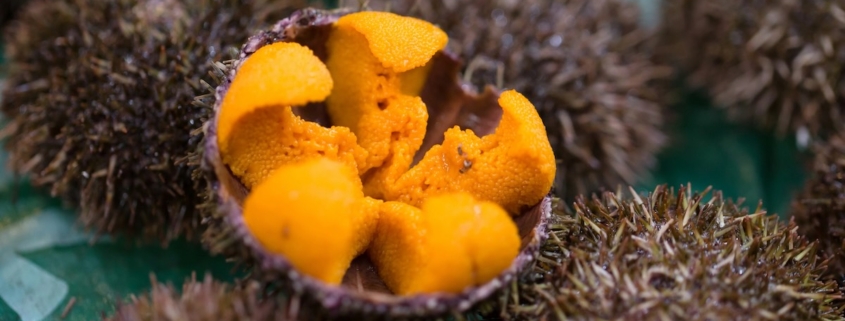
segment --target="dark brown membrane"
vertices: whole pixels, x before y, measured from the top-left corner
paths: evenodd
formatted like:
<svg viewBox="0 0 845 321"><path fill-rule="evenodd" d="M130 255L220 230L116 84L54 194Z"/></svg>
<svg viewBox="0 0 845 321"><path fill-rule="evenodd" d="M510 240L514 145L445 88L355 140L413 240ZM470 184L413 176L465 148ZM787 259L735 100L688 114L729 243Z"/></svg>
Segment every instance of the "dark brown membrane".
<svg viewBox="0 0 845 321"><path fill-rule="evenodd" d="M1 134L8 137L5 147L10 151L9 165L14 172L28 176L33 184L46 189L80 211L80 222L97 232L134 234L163 243L180 236L196 237L200 223L194 208L200 201L190 174L197 166L187 163L187 157L201 141L190 132L208 118L211 109L195 103L194 98L207 92L212 62L232 58L233 45L243 43L252 30L263 26L265 21L290 12L288 6L301 6L297 0L275 1L271 4L258 0L116 0L37 0L30 3L4 32L10 70L0 106L8 121Z"/></svg>
<svg viewBox="0 0 845 321"><path fill-rule="evenodd" d="M497 278L485 284L469 288L458 294L434 294L400 297L390 294L369 261L362 257L355 260L345 276L342 287L330 286L297 272L284 257L267 253L250 234L243 221L241 205L248 191L231 173L220 158L216 133L216 118L212 118L205 126L203 165L209 183L210 201L206 219L210 225L203 240L213 253L219 253L254 267L254 277L292 289L294 293L305 295L335 316L352 313L370 316L410 317L438 315L450 312L461 313L493 294L513 279L519 270L533 259L539 246L545 238L546 221L551 213L551 197L547 196L540 203L515 218L522 240L521 252L511 265ZM501 108L490 98L499 95L490 89L480 95L460 90L460 84L456 76L438 79L445 74L432 72L425 85L423 91L433 93L435 87L446 83L455 86L447 91L453 100L429 107L433 126L446 128L457 125L476 130L482 135L492 132L501 116ZM232 62L226 78L217 89L215 111L219 111L220 103L240 64L248 56L262 46L280 41L293 41L308 45L301 37L306 34L322 34L314 31L332 23L341 12L330 12L307 9L295 13L275 25L272 29L255 35L245 44L238 62ZM447 54L443 53L437 55L436 66L450 67L458 63ZM486 117L483 122L467 122L472 117ZM305 108L323 108L319 103ZM493 107L498 108L499 113L487 111ZM439 112L445 113L447 117L438 117ZM423 98L435 102L435 98ZM311 48L320 55L320 50ZM431 142L437 138L426 138Z"/></svg>
<svg viewBox="0 0 845 321"><path fill-rule="evenodd" d="M814 154L813 173L810 179L806 182L803 190L793 203L792 210L795 220L799 227L799 232L811 240L818 240L821 253L832 258L827 274L842 280L845 275L845 131L830 138L828 142L820 143L813 147Z"/></svg>
<svg viewBox="0 0 845 321"><path fill-rule="evenodd" d="M823 138L843 129L845 122L845 39L845 3L837 0L791 1L775 0L670 0L665 2L664 18L661 39L661 54L665 60L678 64L688 75L688 82L709 92L720 107L725 108L734 119L774 128L781 134L805 131L812 137Z"/></svg>
<svg viewBox="0 0 845 321"><path fill-rule="evenodd" d="M376 10L388 10L404 15L419 17L438 25L450 35L449 50L467 63L463 69L463 78L479 89L488 84L497 84L502 88L512 88L525 95L537 108L545 125L558 162L555 194L569 200L580 194L588 194L604 188L614 189L620 183L632 184L645 175L655 162L654 154L664 145L666 138L663 132L663 106L668 99L666 87L671 70L665 66L652 62L651 32L638 26L639 11L634 2L623 0L467 0L369 0L368 5Z"/></svg>
<svg viewBox="0 0 845 321"><path fill-rule="evenodd" d="M723 199L720 191L707 198L709 188L701 193L692 193L689 186L675 190L660 185L651 194L631 197L607 192L591 199L579 198L571 209L555 205L549 236L531 270L502 297L498 318L524 320L717 320L842 320L842 294L835 282L821 279L827 263L816 255L818 247L797 234L794 222L780 223L776 215L767 215L761 204L751 213L738 202Z"/></svg>

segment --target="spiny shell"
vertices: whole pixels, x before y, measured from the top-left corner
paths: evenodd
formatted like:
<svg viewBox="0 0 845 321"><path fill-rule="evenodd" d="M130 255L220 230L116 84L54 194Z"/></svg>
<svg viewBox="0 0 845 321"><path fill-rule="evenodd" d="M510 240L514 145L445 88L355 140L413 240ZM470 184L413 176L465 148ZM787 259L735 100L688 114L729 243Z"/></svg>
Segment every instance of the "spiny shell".
<svg viewBox="0 0 845 321"><path fill-rule="evenodd" d="M767 215L760 205L751 214L738 203L723 199L720 191L706 199L707 191L693 194L688 186L676 191L660 185L652 194L630 197L609 192L591 199L579 198L572 209L557 206L548 241L544 246L532 272L521 279L514 292L503 295L502 317L511 319L630 320L842 320L844 305L836 282L820 280L827 263L816 255L818 247L796 234L796 224L779 222L776 215Z"/></svg>

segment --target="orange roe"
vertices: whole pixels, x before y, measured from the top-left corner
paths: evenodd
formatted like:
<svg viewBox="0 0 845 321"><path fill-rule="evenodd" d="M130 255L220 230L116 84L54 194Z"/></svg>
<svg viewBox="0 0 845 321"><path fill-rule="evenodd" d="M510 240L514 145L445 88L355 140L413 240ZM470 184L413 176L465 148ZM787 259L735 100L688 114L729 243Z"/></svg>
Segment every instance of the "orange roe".
<svg viewBox="0 0 845 321"><path fill-rule="evenodd" d="M421 161L402 176L392 187L387 199L397 200L418 206L427 198L446 193L465 191L480 199L499 204L512 214L518 214L528 207L536 204L550 191L555 174L555 158L546 134L544 126L534 106L521 94L511 90L500 95L499 103L503 110L503 116L495 132L482 138L477 137L471 130L460 130L457 126L448 130L442 144L433 146L425 155Z"/></svg>
<svg viewBox="0 0 845 321"><path fill-rule="evenodd" d="M436 52L444 48L447 40L445 33L429 23L417 19L379 12L362 12L340 17L327 43L328 57L327 66L335 80L335 85L327 101L328 110L333 124L350 128L358 139L358 144L369 152L365 165L359 164L359 171L363 178L366 195L378 198L384 197L388 186L410 167L414 155L422 143L428 118L426 107L420 98L413 96L421 90L430 67L426 64Z"/></svg>
<svg viewBox="0 0 845 321"><path fill-rule="evenodd" d="M327 157L341 161L353 168L366 159L367 152L357 144L355 135L347 128L341 127L325 128L316 123L305 121L293 114L291 107L326 99L332 87L332 79L324 64L307 48L297 44L280 42L263 47L257 51L242 64L223 100L218 123L218 140L222 159L248 189L260 184L273 170L287 163L320 157Z"/></svg>
<svg viewBox="0 0 845 321"><path fill-rule="evenodd" d="M363 197L360 181L351 179L354 175L349 167L341 163L323 158L283 166L274 172L263 182L255 187L246 198L243 210L244 222L251 233L268 252L285 256L298 271L330 284L339 284L354 257L364 252L371 242L377 225L380 201Z"/></svg>
<svg viewBox="0 0 845 321"><path fill-rule="evenodd" d="M352 260L366 251L384 282L395 294L454 293L491 281L512 263L521 247L518 230L508 213L516 214L540 201L550 191L555 173L555 160L543 125L533 105L516 91L503 92L498 101L504 112L495 133L480 138L470 130L449 129L442 144L434 146L414 168L411 164L422 143L428 119L427 109L419 96L432 66L431 58L447 44L446 33L426 21L381 12L359 12L339 18L326 44L329 59L324 64L307 48L294 43L277 43L264 46L243 62L222 102L217 124L219 149L224 162L249 190L243 209L244 222L253 237L270 253L282 255L300 272L331 284L339 285ZM293 108L324 100L334 127L326 128L295 116Z"/></svg>
<svg viewBox="0 0 845 321"><path fill-rule="evenodd" d="M436 53L444 48L448 40L446 33L434 25L426 21L410 17L402 16L386 12L358 12L341 17L336 23L338 29L354 30L365 36L371 53L381 62L384 67L398 73L408 71L414 68L424 66L431 58Z"/></svg>
<svg viewBox="0 0 845 321"><path fill-rule="evenodd" d="M486 283L506 269L517 256L520 244L517 228L507 213L499 206L490 202L478 201L467 193L453 193L430 198L424 202L422 210L400 202L383 202L376 233L368 253L383 280L394 293L401 295L438 292L457 293L468 287Z"/></svg>

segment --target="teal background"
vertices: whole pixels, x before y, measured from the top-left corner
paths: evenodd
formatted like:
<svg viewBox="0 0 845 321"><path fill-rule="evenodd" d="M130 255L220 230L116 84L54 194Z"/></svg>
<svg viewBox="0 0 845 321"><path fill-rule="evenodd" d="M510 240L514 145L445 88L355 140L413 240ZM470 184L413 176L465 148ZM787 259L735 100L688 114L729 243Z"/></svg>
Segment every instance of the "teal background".
<svg viewBox="0 0 845 321"><path fill-rule="evenodd" d="M636 185L637 190L651 191L656 184L666 183L675 186L691 182L694 189L701 190L708 186L723 190L726 196L733 198L745 197L747 206L752 207L762 199L766 208L785 217L793 195L801 186L805 177L803 164L807 155L798 149L792 137L778 137L769 132L751 126L731 123L726 120L722 111L713 107L705 95L691 91L685 91L676 105L672 106L667 128L672 143L659 155L659 163L650 177ZM46 320L58 320L67 302L72 298L76 299L75 305L64 320L99 320L101 313L112 311L114 301L149 289L150 274L155 274L160 281L179 283L196 271L200 275L207 270L220 279L229 280L233 278L233 269L221 259L208 256L199 245L178 241L164 249L155 245L141 245L125 240L104 239L91 243L83 241L55 246L46 246L16 254L67 283L68 293ZM41 215L47 209L58 210L71 221L74 214L73 210L62 209L59 202L27 185L25 181L15 184L15 179L3 168L0 172L0 236L16 228L16 224L29 217ZM15 321L20 319L7 303L0 299L0 321ZM0 74L5 70L0 55ZM0 288L7 286L0 277ZM6 157L0 151L0 162ZM66 229L76 229L71 224Z"/></svg>

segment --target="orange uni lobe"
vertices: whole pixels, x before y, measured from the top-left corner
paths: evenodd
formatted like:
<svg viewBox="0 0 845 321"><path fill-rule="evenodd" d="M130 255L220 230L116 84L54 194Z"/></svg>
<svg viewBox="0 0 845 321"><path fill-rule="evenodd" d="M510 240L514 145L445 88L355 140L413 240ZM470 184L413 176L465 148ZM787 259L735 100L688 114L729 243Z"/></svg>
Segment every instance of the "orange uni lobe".
<svg viewBox="0 0 845 321"><path fill-rule="evenodd" d="M484 284L506 269L517 255L520 244L517 228L508 214L499 206L490 202L478 201L467 193L455 193L429 198L420 210L404 203L392 202L383 203L378 228L368 253L383 280L393 292L402 295L439 292L457 293L469 286Z"/></svg>
<svg viewBox="0 0 845 321"><path fill-rule="evenodd" d="M270 253L284 255L298 271L331 284L339 284L354 257L363 252L371 242L378 220L380 201L366 198L362 195L360 182L355 180L350 168L340 163L325 159L317 159L282 167L253 189L245 200L243 214L245 224L253 236Z"/></svg>
<svg viewBox="0 0 845 321"><path fill-rule="evenodd" d="M357 169L357 162L366 160L366 151L359 147L355 135L347 128L337 127L325 128L316 123L306 121L293 114L292 107L326 99L333 86L331 76L323 63L307 48L294 43L276 43L260 48L242 64L223 100L218 121L218 140L222 159L247 188L252 188L261 182L274 170L287 163L320 157L335 159Z"/></svg>
<svg viewBox="0 0 845 321"><path fill-rule="evenodd" d="M419 163L412 168L398 180L388 198L419 206L426 198L449 192L465 191L480 199L499 204L512 214L517 214L540 201L550 191L555 174L555 158L540 118L532 104L524 96L512 90L502 93L498 101L503 110L503 115L499 125L494 133L479 139L471 130L461 130L457 127L449 129L445 134L444 142L431 148Z"/></svg>
<svg viewBox="0 0 845 321"><path fill-rule="evenodd" d="M426 107L420 98L415 96L421 90L430 67L427 63L435 53L445 46L447 38L443 31L424 21L382 12L362 12L340 17L327 43L329 57L326 64L336 82L326 103L333 124L350 128L357 138L359 145L368 152L367 160L358 167L364 181L365 195L382 199L393 182L410 167L414 155L422 143L428 118Z"/></svg>
<svg viewBox="0 0 845 321"><path fill-rule="evenodd" d="M238 119L244 115L259 108L275 106L301 106L311 102L323 101L331 92L333 85L331 75L325 66L313 53L309 48L295 43L281 42L265 46L248 57L238 69L236 75L226 93L222 103L217 127L221 147L227 145L226 141Z"/></svg>
<svg viewBox="0 0 845 321"><path fill-rule="evenodd" d="M385 12L359 12L341 17L336 24L338 28L354 30L365 36L371 53L379 60L384 67L398 73L407 71L425 65L433 55L445 47L448 40L446 33L434 25L426 21Z"/></svg>

